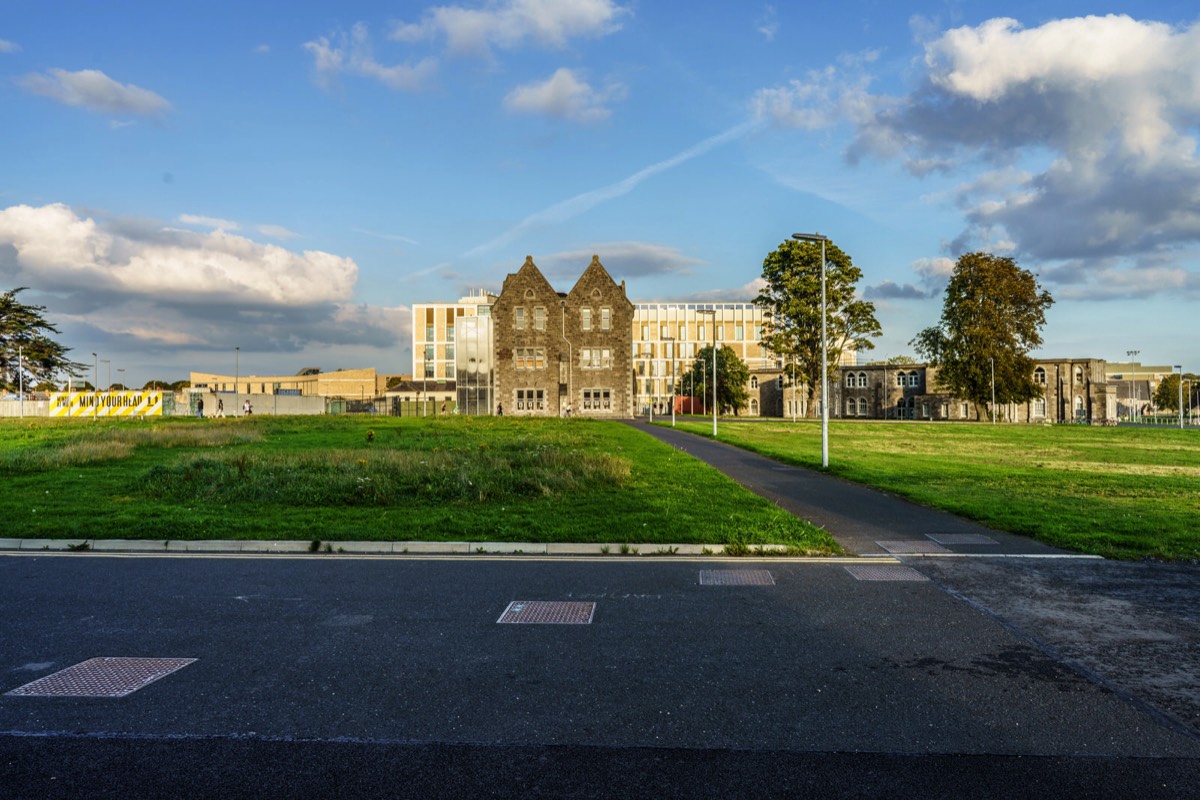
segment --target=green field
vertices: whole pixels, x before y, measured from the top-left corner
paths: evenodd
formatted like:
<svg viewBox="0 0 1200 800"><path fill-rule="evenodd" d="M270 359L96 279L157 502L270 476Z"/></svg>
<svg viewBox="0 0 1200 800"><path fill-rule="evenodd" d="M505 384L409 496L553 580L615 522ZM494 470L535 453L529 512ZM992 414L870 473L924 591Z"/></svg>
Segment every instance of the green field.
<svg viewBox="0 0 1200 800"><path fill-rule="evenodd" d="M1168 428L1010 425L831 421L830 428L830 472L848 479L885 489L926 505L941 508L1003 530L1023 534L1063 548L1118 558L1200 559L1200 431ZM719 439L788 463L812 467L820 466L820 424L815 420L759 422L721 422ZM711 422L687 421L680 428L711 436Z"/></svg>
<svg viewBox="0 0 1200 800"><path fill-rule="evenodd" d="M671 544L682 543L745 546L783 543L797 553L832 554L841 551L827 534L781 511L710 468L624 424L582 420L444 417L434 418L264 417L221 420L184 418L152 420L0 420L0 515L5 521L3 536L33 538L227 539L570 542Z"/></svg>

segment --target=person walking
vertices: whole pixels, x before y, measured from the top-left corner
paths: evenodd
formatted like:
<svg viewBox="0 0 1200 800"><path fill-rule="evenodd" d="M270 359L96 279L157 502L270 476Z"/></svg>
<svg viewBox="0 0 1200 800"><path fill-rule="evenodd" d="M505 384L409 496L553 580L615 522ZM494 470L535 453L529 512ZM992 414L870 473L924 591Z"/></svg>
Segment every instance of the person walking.
<svg viewBox="0 0 1200 800"><path fill-rule="evenodd" d="M214 418L224 418L225 416L223 405L223 399L218 397L218 404L215 416Z"/></svg>
<svg viewBox="0 0 1200 800"><path fill-rule="evenodd" d="M196 406L198 419L199 418L203 419L204 415L204 404L203 397L198 397Z"/></svg>

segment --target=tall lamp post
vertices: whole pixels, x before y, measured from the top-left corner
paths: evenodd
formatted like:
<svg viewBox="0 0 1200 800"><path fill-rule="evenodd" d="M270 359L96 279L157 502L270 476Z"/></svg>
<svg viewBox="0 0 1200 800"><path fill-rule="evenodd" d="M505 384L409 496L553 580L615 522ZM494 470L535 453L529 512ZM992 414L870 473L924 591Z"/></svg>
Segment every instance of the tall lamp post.
<svg viewBox="0 0 1200 800"><path fill-rule="evenodd" d="M240 363L240 346L235 346L235 385L234 412L235 416L240 416L241 412L240 408L239 397Z"/></svg>
<svg viewBox="0 0 1200 800"><path fill-rule="evenodd" d="M118 368L119 379L119 383L124 391L127 387L124 383L124 376L125 368Z"/></svg>
<svg viewBox="0 0 1200 800"><path fill-rule="evenodd" d="M991 372L991 421L994 425L996 421L995 394L995 385L994 362L994 357L989 357L990 368Z"/></svg>
<svg viewBox="0 0 1200 800"><path fill-rule="evenodd" d="M671 411L672 427L675 427L675 387L674 376L675 378L674 345L675 339L672 337L663 337L663 341L668 349L668 357L671 369L670 370L671 375L670 394Z"/></svg>
<svg viewBox="0 0 1200 800"><path fill-rule="evenodd" d="M714 439L716 438L718 433L717 422L717 378L716 337L716 309L697 309L697 314L708 315L712 317L713 342L712 349L712 370L713 374L712 378L713 388L713 430L712 434Z"/></svg>
<svg viewBox="0 0 1200 800"><path fill-rule="evenodd" d="M93 395L95 395L98 391L98 367L97 354L93 351L94 368ZM96 417L96 413L98 397L93 396L93 419L94 421Z"/></svg>
<svg viewBox="0 0 1200 800"><path fill-rule="evenodd" d="M1179 377L1178 388L1178 400L1179 422L1179 426L1182 431L1184 426L1183 421L1183 390L1182 365L1174 365L1174 368L1177 372Z"/></svg>
<svg viewBox="0 0 1200 800"><path fill-rule="evenodd" d="M820 242L822 258L821 263L821 375L822 379L821 390L822 424L822 468L828 468L828 433L829 411L827 322L826 271L826 243L829 238L818 233L794 233L791 238L803 241Z"/></svg>
<svg viewBox="0 0 1200 800"><path fill-rule="evenodd" d="M1137 395L1136 372L1132 370L1133 363L1133 359L1140 354L1140 350L1127 350L1127 356L1130 360L1131 374L1131 381L1132 387L1131 395ZM1136 421L1137 403L1135 402L1131 410L1130 419L1131 423ZM1131 397L1131 400L1135 398Z"/></svg>

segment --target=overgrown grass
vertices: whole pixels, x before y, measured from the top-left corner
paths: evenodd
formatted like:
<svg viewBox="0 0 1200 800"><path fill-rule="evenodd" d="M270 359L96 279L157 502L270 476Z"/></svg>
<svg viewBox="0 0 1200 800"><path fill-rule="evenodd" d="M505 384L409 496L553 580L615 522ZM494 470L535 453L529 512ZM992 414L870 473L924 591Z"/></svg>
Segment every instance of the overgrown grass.
<svg viewBox="0 0 1200 800"><path fill-rule="evenodd" d="M746 491L716 471L634 429L616 422L457 417L424 419L265 416L251 419L132 421L49 421L0 424L0 474L7 490L0 494L0 513L12 522L9 535L35 537L189 539L208 538L436 540L561 541L663 544L698 543L748 545L785 544L798 553L839 553L831 537Z"/></svg>
<svg viewBox="0 0 1200 800"><path fill-rule="evenodd" d="M999 529L1027 535L1063 548L1120 558L1149 557L1176 560L1200 559L1200 431L1127 427L1050 426L832 421L830 427L830 471L836 475L891 491L924 504L963 515ZM722 422L718 438L791 464L820 466L820 425L813 421L787 422ZM710 424L689 421L680 425L698 434L711 434Z"/></svg>

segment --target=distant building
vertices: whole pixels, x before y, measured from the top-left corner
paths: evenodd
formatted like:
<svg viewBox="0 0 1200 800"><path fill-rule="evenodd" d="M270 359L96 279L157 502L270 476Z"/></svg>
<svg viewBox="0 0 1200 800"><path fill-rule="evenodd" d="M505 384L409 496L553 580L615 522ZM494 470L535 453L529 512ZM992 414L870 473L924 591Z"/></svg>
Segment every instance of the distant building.
<svg viewBox="0 0 1200 800"><path fill-rule="evenodd" d="M339 370L327 373L315 368L306 368L294 375L274 376L246 375L231 375L192 371L189 376L192 390L206 390L210 392L235 392L241 395L269 395L282 394L353 399L369 399L385 393L390 376L378 374L374 368Z"/></svg>

